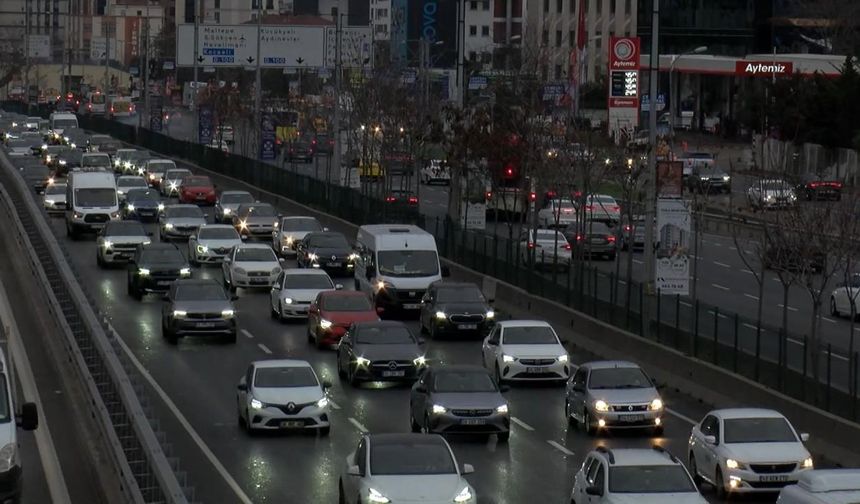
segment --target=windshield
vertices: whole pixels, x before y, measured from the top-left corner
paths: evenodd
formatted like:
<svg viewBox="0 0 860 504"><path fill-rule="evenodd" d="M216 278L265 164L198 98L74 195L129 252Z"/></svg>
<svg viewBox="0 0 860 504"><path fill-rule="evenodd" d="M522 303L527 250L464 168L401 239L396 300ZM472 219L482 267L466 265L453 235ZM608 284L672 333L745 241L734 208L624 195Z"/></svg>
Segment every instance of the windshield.
<svg viewBox="0 0 860 504"><path fill-rule="evenodd" d="M574 208L575 206L573 202L571 200L567 199L556 199L554 200L553 201L553 205L558 208Z"/></svg>
<svg viewBox="0 0 860 504"><path fill-rule="evenodd" d="M98 94L100 95L93 95L91 98L91 103L96 104L103 104L107 101L104 95Z"/></svg>
<svg viewBox="0 0 860 504"><path fill-rule="evenodd" d="M586 224L586 232L589 234L605 235L612 234L611 230L606 224L599 222L593 222L593 221Z"/></svg>
<svg viewBox="0 0 860 504"><path fill-rule="evenodd" d="M117 187L148 187L147 183L141 178L133 177L135 178L122 178L122 177L117 180Z"/></svg>
<svg viewBox="0 0 860 504"><path fill-rule="evenodd" d="M284 231L321 231L322 227L316 219L310 218L286 218L282 220L281 226Z"/></svg>
<svg viewBox="0 0 860 504"><path fill-rule="evenodd" d="M53 119L53 128L58 129L74 128L78 127L77 119Z"/></svg>
<svg viewBox="0 0 860 504"><path fill-rule="evenodd" d="M147 236L145 229L141 224L134 222L125 222L121 223L112 223L107 225L104 230L104 236Z"/></svg>
<svg viewBox="0 0 860 504"><path fill-rule="evenodd" d="M370 470L372 475L416 475L439 474L456 474L456 468L448 448L437 440L429 440L425 441L417 439L395 444L375 444L371 441L370 460Z"/></svg>
<svg viewBox="0 0 860 504"><path fill-rule="evenodd" d="M177 286L175 296L176 301L225 301L227 298L224 290L219 284L189 284Z"/></svg>
<svg viewBox="0 0 860 504"><path fill-rule="evenodd" d="M446 288L437 288L437 301L443 303L449 302L458 303L484 303L485 300L480 290L476 287L446 287Z"/></svg>
<svg viewBox="0 0 860 504"><path fill-rule="evenodd" d="M345 238L341 235L316 235L308 238L308 246L322 248L349 248L349 245Z"/></svg>
<svg viewBox="0 0 860 504"><path fill-rule="evenodd" d="M334 286L329 277L325 275L303 274L293 274L289 275L286 275L284 282L284 289L332 289Z"/></svg>
<svg viewBox="0 0 860 504"><path fill-rule="evenodd" d="M536 237L536 241L543 242L554 242L557 240L559 244L563 244L567 242L567 240L561 232L549 230L538 230Z"/></svg>
<svg viewBox="0 0 860 504"><path fill-rule="evenodd" d="M588 385L590 389L609 389L632 388L652 388L654 385L642 371L640 368L628 368L616 368L594 369L591 372Z"/></svg>
<svg viewBox="0 0 860 504"><path fill-rule="evenodd" d="M609 473L609 492L614 493L635 493L640 494L663 493L684 493L697 491L684 468L680 465L658 465L654 466L611 466Z"/></svg>
<svg viewBox="0 0 860 504"><path fill-rule="evenodd" d="M67 185L63 184L55 184L53 185L49 185L46 189L46 195L53 195L64 194L66 191Z"/></svg>
<svg viewBox="0 0 860 504"><path fill-rule="evenodd" d="M111 188L85 188L74 190L74 204L78 207L108 207L117 205L117 198L115 189Z"/></svg>
<svg viewBox="0 0 860 504"><path fill-rule="evenodd" d="M182 180L182 184L188 186L210 186L212 181L207 177L187 177Z"/></svg>
<svg viewBox="0 0 860 504"><path fill-rule="evenodd" d="M128 192L127 197L127 201L155 201L160 198L159 194L155 191L150 189L136 189Z"/></svg>
<svg viewBox="0 0 860 504"><path fill-rule="evenodd" d="M316 377L312 369L308 367L261 367L256 370L254 378L254 387L261 388L304 387L315 387L319 385Z"/></svg>
<svg viewBox="0 0 860 504"><path fill-rule="evenodd" d="M768 190L788 190L790 187L787 182L779 180L766 180L762 181L762 185L763 189Z"/></svg>
<svg viewBox="0 0 860 504"><path fill-rule="evenodd" d="M205 217L201 209L197 207L168 207L165 212L166 216L169 218L203 218Z"/></svg>
<svg viewBox="0 0 860 504"><path fill-rule="evenodd" d="M378 270L380 274L392 276L411 277L419 277L436 275L439 271L438 257L436 251L430 250L390 250L378 252Z"/></svg>
<svg viewBox="0 0 860 504"><path fill-rule="evenodd" d="M228 227L220 228L204 228L199 229L198 239L221 240L228 240L232 239L239 240L240 238L237 231L233 228Z"/></svg>
<svg viewBox="0 0 860 504"><path fill-rule="evenodd" d="M740 419L724 419L724 443L754 443L777 442L797 442L797 437L786 419L782 418L744 418Z"/></svg>
<svg viewBox="0 0 860 504"><path fill-rule="evenodd" d="M220 200L222 204L232 204L253 203L254 199L252 195L247 193L240 193L238 194L222 194Z"/></svg>
<svg viewBox="0 0 860 504"><path fill-rule="evenodd" d="M151 158L151 154L149 152L137 151L129 155L129 159L135 161L143 161L147 160Z"/></svg>
<svg viewBox="0 0 860 504"><path fill-rule="evenodd" d="M235 254L234 260L237 262L277 262L277 258L273 250L269 248L239 248Z"/></svg>
<svg viewBox="0 0 860 504"><path fill-rule="evenodd" d="M372 311L373 309L369 299L365 296L352 295L342 296L325 296L322 300L322 309L335 312L357 312Z"/></svg>
<svg viewBox="0 0 860 504"><path fill-rule="evenodd" d="M453 372L450 371L438 373L435 378L435 391L440 393L457 392L493 392L497 391L496 385L492 377L487 372L471 372L467 371L459 372Z"/></svg>
<svg viewBox="0 0 860 504"><path fill-rule="evenodd" d="M110 166L110 159L105 155L101 156L86 156L82 157L82 167L106 167Z"/></svg>
<svg viewBox="0 0 860 504"><path fill-rule="evenodd" d="M508 345L529 344L558 344L558 340L555 334L551 328L544 326L535 326L533 327L508 327L503 329L503 343Z"/></svg>
<svg viewBox="0 0 860 504"><path fill-rule="evenodd" d="M147 164L147 170L150 172L155 172L162 173L168 170L175 168L175 164L171 162L151 162Z"/></svg>
<svg viewBox="0 0 860 504"><path fill-rule="evenodd" d="M166 178L173 180L180 180L191 175L191 172L187 170L171 170L166 173Z"/></svg>
<svg viewBox="0 0 860 504"><path fill-rule="evenodd" d="M247 217L273 217L276 215L273 207L269 205L256 205L254 206L243 207L243 208L240 212L241 215Z"/></svg>
<svg viewBox="0 0 860 504"><path fill-rule="evenodd" d="M416 343L415 339L406 327L394 326L385 326L383 327L363 327L358 330L356 337L356 343L361 344L407 344Z"/></svg>
<svg viewBox="0 0 860 504"><path fill-rule="evenodd" d="M24 147L30 147L36 144L34 140L22 139L9 140L8 145L13 148L17 147L21 148Z"/></svg>
<svg viewBox="0 0 860 504"><path fill-rule="evenodd" d="M10 414L7 393L0 393L0 423L5 423L11 420ZM6 378L5 374L0 374L0 390L7 391L7 385Z"/></svg>
<svg viewBox="0 0 860 504"><path fill-rule="evenodd" d="M176 247L170 247L168 248L146 249L142 251L140 262L144 264L151 263L180 263L184 264L185 260L181 252Z"/></svg>

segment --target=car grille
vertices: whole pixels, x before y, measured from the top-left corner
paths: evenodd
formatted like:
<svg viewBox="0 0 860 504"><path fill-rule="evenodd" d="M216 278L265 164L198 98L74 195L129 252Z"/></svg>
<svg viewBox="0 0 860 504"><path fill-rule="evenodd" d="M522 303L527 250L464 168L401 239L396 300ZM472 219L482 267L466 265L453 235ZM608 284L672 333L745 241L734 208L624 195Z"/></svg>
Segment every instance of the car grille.
<svg viewBox="0 0 860 504"><path fill-rule="evenodd" d="M135 252L137 248L137 244L113 244L112 249L115 252L119 252L130 253Z"/></svg>
<svg viewBox="0 0 860 504"><path fill-rule="evenodd" d="M267 277L269 276L269 272L251 271L247 273L249 277Z"/></svg>
<svg viewBox="0 0 860 504"><path fill-rule="evenodd" d="M752 488L761 489L780 489L786 486L795 482L786 481L782 482L770 482L750 481L746 481Z"/></svg>
<svg viewBox="0 0 860 504"><path fill-rule="evenodd" d="M84 222L91 223L103 223L109 220L109 214L86 214L84 217Z"/></svg>
<svg viewBox="0 0 860 504"><path fill-rule="evenodd" d="M211 249L212 251L213 252L219 254L226 254L230 249L226 247L221 247L223 248L215 248Z"/></svg>
<svg viewBox="0 0 860 504"><path fill-rule="evenodd" d="M295 403L289 403L286 405L270 405L279 409L286 414L290 415L294 415L299 413L305 408L316 403L314 402L310 402L308 403L303 403L299 404ZM289 405L292 404L292 407Z"/></svg>
<svg viewBox="0 0 860 504"><path fill-rule="evenodd" d="M371 364L372 367L382 369L401 369L415 366L413 362L408 360L394 360L392 361L373 361ZM392 367L392 363L394 364Z"/></svg>
<svg viewBox="0 0 860 504"><path fill-rule="evenodd" d="M51 208L58 209L65 209L66 207L66 203L64 202L55 202Z"/></svg>
<svg viewBox="0 0 860 504"><path fill-rule="evenodd" d="M612 411L619 412L640 412L648 410L648 404L640 404L638 405L612 405L611 407Z"/></svg>
<svg viewBox="0 0 860 504"><path fill-rule="evenodd" d="M451 322L456 323L480 323L484 321L484 316L479 314L468 314L470 315L462 314L452 314L449 318Z"/></svg>
<svg viewBox="0 0 860 504"><path fill-rule="evenodd" d="M164 278L175 278L180 276L180 270L157 270L151 272L151 276L155 278L163 277Z"/></svg>
<svg viewBox="0 0 860 504"><path fill-rule="evenodd" d="M425 290L398 290L397 293L398 297L403 300L419 300L424 297Z"/></svg>
<svg viewBox="0 0 860 504"><path fill-rule="evenodd" d="M491 409L453 409L451 411L453 415L463 417L477 417L488 416L492 414L493 410Z"/></svg>
<svg viewBox="0 0 860 504"><path fill-rule="evenodd" d="M796 467L796 463L785 463L781 464L750 464L750 468L755 472L761 474L765 474L784 473L793 471Z"/></svg>
<svg viewBox="0 0 860 504"><path fill-rule="evenodd" d="M193 319L220 319L222 314L218 313L188 313L186 318Z"/></svg>
<svg viewBox="0 0 860 504"><path fill-rule="evenodd" d="M185 233L191 233L198 228L196 227L198 226L175 226L174 228L176 232Z"/></svg>
<svg viewBox="0 0 860 504"><path fill-rule="evenodd" d="M537 366L550 365L554 363L556 359L547 358L549 359L520 359L519 362L524 365L529 366Z"/></svg>

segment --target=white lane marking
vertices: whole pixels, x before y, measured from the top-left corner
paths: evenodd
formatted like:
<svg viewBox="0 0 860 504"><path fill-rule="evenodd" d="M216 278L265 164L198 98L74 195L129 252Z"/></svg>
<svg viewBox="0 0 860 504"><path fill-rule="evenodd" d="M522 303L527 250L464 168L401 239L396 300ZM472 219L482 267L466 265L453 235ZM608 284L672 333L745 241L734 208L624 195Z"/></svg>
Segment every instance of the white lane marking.
<svg viewBox="0 0 860 504"><path fill-rule="evenodd" d="M754 274L754 272L748 269L743 269L741 270L743 273L750 274Z"/></svg>
<svg viewBox="0 0 860 504"><path fill-rule="evenodd" d="M252 500L243 492L237 481L233 478L185 417L166 392L145 368L116 331L112 328L114 334L121 347L138 371L156 392L199 448L243 504L253 504Z"/></svg>
<svg viewBox="0 0 860 504"><path fill-rule="evenodd" d="M329 405L335 410L340 410L341 408L340 406L331 399L329 399Z"/></svg>
<svg viewBox="0 0 860 504"><path fill-rule="evenodd" d="M516 417L511 417L511 421L528 431L534 431L534 428L528 424Z"/></svg>
<svg viewBox="0 0 860 504"><path fill-rule="evenodd" d="M643 261L637 259L633 259L633 263L638 264L644 264Z"/></svg>
<svg viewBox="0 0 860 504"><path fill-rule="evenodd" d="M801 346L803 345L803 342L799 340L792 338L787 338L787 341L795 344Z"/></svg>
<svg viewBox="0 0 860 504"><path fill-rule="evenodd" d="M678 303L686 307L692 307L692 304L691 304L687 302L681 301Z"/></svg>
<svg viewBox="0 0 860 504"><path fill-rule="evenodd" d="M353 424L360 432L365 433L363 432L368 432L367 428L359 422L359 421L352 417L349 417L349 422Z"/></svg>
<svg viewBox="0 0 860 504"><path fill-rule="evenodd" d="M728 264L717 261L713 261L714 264L725 268L729 268L732 267Z"/></svg>
<svg viewBox="0 0 860 504"><path fill-rule="evenodd" d="M573 456L575 452L573 452L557 442L553 440L547 440L547 443L563 453L568 456Z"/></svg>
<svg viewBox="0 0 860 504"><path fill-rule="evenodd" d="M262 343L259 343L258 346L261 350L267 354L272 354L272 352L267 346Z"/></svg>
<svg viewBox="0 0 860 504"><path fill-rule="evenodd" d="M794 307L788 306L787 308L789 311L796 312L798 311L798 309ZM782 304L781 304L776 305L780 308L784 308L786 307Z"/></svg>
<svg viewBox="0 0 860 504"><path fill-rule="evenodd" d="M743 325L748 328L755 330L758 328L754 325L748 323L744 323Z"/></svg>
<svg viewBox="0 0 860 504"><path fill-rule="evenodd" d="M842 355L836 353L832 353L832 356L837 359L848 362L850 359Z"/></svg>
<svg viewBox="0 0 860 504"><path fill-rule="evenodd" d="M773 280L777 282L781 282L780 283L782 282L779 277L772 277L772 281Z"/></svg>
<svg viewBox="0 0 860 504"><path fill-rule="evenodd" d="M8 348L11 365L20 381L22 397L36 404L37 411L45 412L26 351L23 346L17 324L5 289L0 284L0 323L4 323L4 332L8 337ZM51 498L51 502L59 504L71 504L71 500L50 430L47 418L40 414L38 428L33 432L49 492ZM12 394L17 394L13 388Z"/></svg>
<svg viewBox="0 0 860 504"><path fill-rule="evenodd" d="M730 290L730 288L714 283L711 284L711 285L716 288L721 290L728 291Z"/></svg>
<svg viewBox="0 0 860 504"><path fill-rule="evenodd" d="M737 248L733 246L729 246L729 249L733 251L736 251L737 249Z"/></svg>
<svg viewBox="0 0 860 504"><path fill-rule="evenodd" d="M245 336L250 339L253 339L254 337L252 333L245 329L241 329L241 333Z"/></svg>
<svg viewBox="0 0 860 504"><path fill-rule="evenodd" d="M724 319L728 318L727 316L719 312L718 317ZM710 310L708 313L712 315L716 314L715 313L714 310Z"/></svg>
<svg viewBox="0 0 860 504"><path fill-rule="evenodd" d="M755 300L759 300L759 297L751 294L745 293L744 292L744 296Z"/></svg>
<svg viewBox="0 0 860 504"><path fill-rule="evenodd" d="M627 283L626 281L622 280L618 280L618 282L622 285L626 285Z"/></svg>
<svg viewBox="0 0 860 504"><path fill-rule="evenodd" d="M694 425L698 423L694 420L672 409L666 407L665 411L673 416L686 422L690 424L690 425Z"/></svg>
<svg viewBox="0 0 860 504"><path fill-rule="evenodd" d="M826 321L830 323L837 323L836 320L831 319L827 317L822 317L822 320Z"/></svg>

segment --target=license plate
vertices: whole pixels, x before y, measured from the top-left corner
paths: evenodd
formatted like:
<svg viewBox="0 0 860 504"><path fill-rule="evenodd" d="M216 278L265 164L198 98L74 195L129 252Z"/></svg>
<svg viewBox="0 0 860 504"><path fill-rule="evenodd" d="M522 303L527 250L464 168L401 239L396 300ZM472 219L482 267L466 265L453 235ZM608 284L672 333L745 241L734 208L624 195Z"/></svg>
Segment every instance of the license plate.
<svg viewBox="0 0 860 504"><path fill-rule="evenodd" d="M760 475L760 481L765 482L784 482L788 481L788 475Z"/></svg>
<svg viewBox="0 0 860 504"><path fill-rule="evenodd" d="M599 244L604 243L604 240L599 238L594 238L589 241L593 244Z"/></svg>
<svg viewBox="0 0 860 504"><path fill-rule="evenodd" d="M265 279L251 279L250 282L252 284L258 285L267 284L269 280Z"/></svg>
<svg viewBox="0 0 860 504"><path fill-rule="evenodd" d="M214 322L198 322L196 325L197 328L212 328L216 325L215 324Z"/></svg>
<svg viewBox="0 0 860 504"><path fill-rule="evenodd" d="M639 422L645 419L643 415L624 415L620 417L620 420L624 422Z"/></svg>
<svg viewBox="0 0 860 504"><path fill-rule="evenodd" d="M461 330L472 330L477 329L477 324L460 324L456 327Z"/></svg>
<svg viewBox="0 0 860 504"><path fill-rule="evenodd" d="M198 194L200 195L197 195L197 199L199 200L203 200L207 197L206 196L202 194Z"/></svg>
<svg viewBox="0 0 860 504"><path fill-rule="evenodd" d="M300 421L292 420L281 421L280 426L282 428L299 428L304 427L304 422Z"/></svg>
<svg viewBox="0 0 860 504"><path fill-rule="evenodd" d="M157 282L157 285L162 286L167 286L171 284L171 281L169 280L162 280Z"/></svg>
<svg viewBox="0 0 860 504"><path fill-rule="evenodd" d="M461 422L462 425L484 425L486 424L486 420L484 419L462 419Z"/></svg>
<svg viewBox="0 0 860 504"><path fill-rule="evenodd" d="M401 377L405 376L405 371L401 370L396 370L398 371L383 371L382 374L383 377Z"/></svg>
<svg viewBox="0 0 860 504"><path fill-rule="evenodd" d="M403 307L403 309L409 310L418 309L420 308L420 304L404 304Z"/></svg>
<svg viewBox="0 0 860 504"><path fill-rule="evenodd" d="M548 372L547 368L539 367L526 367L526 372L530 374L543 374Z"/></svg>
<svg viewBox="0 0 860 504"><path fill-rule="evenodd" d="M329 267L340 267L343 265L339 262L328 262L327 265Z"/></svg>

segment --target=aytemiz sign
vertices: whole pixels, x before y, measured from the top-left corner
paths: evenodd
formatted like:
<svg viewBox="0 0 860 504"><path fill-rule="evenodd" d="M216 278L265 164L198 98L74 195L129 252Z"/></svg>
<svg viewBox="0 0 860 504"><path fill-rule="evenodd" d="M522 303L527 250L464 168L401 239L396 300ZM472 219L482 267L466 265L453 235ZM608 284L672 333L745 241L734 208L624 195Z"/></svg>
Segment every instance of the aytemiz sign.
<svg viewBox="0 0 860 504"><path fill-rule="evenodd" d="M639 96L640 46L640 39L636 37L611 37L608 49L608 67L609 73L608 106L609 132L619 143L622 139L621 131L633 131L638 124Z"/></svg>
<svg viewBox="0 0 860 504"><path fill-rule="evenodd" d="M637 37L610 37L609 71L618 70L638 71L640 68L640 39Z"/></svg>
<svg viewBox="0 0 860 504"><path fill-rule="evenodd" d="M793 73L793 62L776 62L772 61L768 62L750 61L736 61L735 66L735 75L754 76L790 75Z"/></svg>

